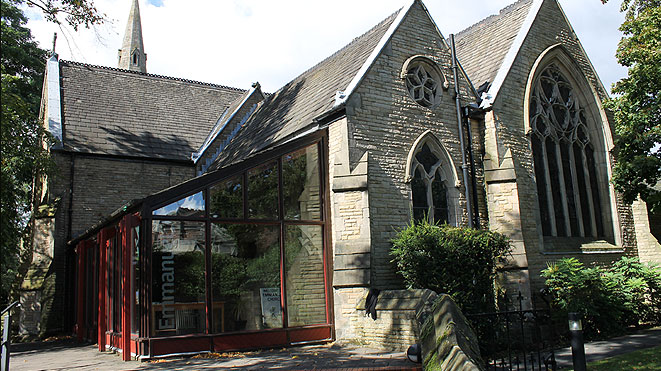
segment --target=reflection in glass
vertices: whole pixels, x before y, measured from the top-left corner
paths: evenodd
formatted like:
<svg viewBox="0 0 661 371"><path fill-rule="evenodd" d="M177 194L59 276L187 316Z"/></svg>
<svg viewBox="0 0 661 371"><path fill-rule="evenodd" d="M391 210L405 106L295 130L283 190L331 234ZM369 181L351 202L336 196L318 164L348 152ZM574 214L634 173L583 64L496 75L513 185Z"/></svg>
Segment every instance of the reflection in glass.
<svg viewBox="0 0 661 371"><path fill-rule="evenodd" d="M242 175L236 176L219 182L210 188L210 216L216 218L229 218L236 219L243 218L243 194Z"/></svg>
<svg viewBox="0 0 661 371"><path fill-rule="evenodd" d="M291 225L286 227L285 251L286 257L285 261L286 265L285 274L286 280L288 327L326 323L326 309L323 258L323 242L322 227L317 225Z"/></svg>
<svg viewBox="0 0 661 371"><path fill-rule="evenodd" d="M318 155L318 146L315 144L284 156L282 161L283 179L283 193L284 199L285 219L294 220L320 220L321 207L320 206L320 179Z"/></svg>
<svg viewBox="0 0 661 371"><path fill-rule="evenodd" d="M152 252L152 335L157 336L164 336L195 333L204 333L206 327L205 312L205 223L162 220L154 220L152 226L153 239Z"/></svg>
<svg viewBox="0 0 661 371"><path fill-rule="evenodd" d="M282 309L280 295L280 228L276 225L259 225L211 223L212 282L213 308L213 333L274 328L282 328Z"/></svg>
<svg viewBox="0 0 661 371"><path fill-rule="evenodd" d="M204 217L205 202L203 192L199 192L189 196L153 211L153 215L168 216Z"/></svg>
<svg viewBox="0 0 661 371"><path fill-rule="evenodd" d="M248 206L249 218L260 219L269 219L271 220L278 219L278 177L277 162L274 161L252 169L248 171Z"/></svg>
<svg viewBox="0 0 661 371"><path fill-rule="evenodd" d="M140 226L136 226L130 229L133 247L131 262L132 260L131 285L131 291L134 295L133 298L131 312L132 313L131 320L131 333L137 334L139 330L140 318L140 314L139 310L140 306L140 280L141 276L140 267L140 245L139 241L140 237Z"/></svg>

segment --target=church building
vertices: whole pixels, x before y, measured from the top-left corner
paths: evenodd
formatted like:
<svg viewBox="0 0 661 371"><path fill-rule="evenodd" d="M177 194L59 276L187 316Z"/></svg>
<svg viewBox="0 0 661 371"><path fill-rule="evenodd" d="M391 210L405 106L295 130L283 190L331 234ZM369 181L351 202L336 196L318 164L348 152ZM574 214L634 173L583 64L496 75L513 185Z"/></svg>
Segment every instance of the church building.
<svg viewBox="0 0 661 371"><path fill-rule="evenodd" d="M602 107L607 93L557 0L522 0L446 39L421 0L409 0L403 7L273 93L263 93L259 84L238 88L149 74L141 27L138 0L134 0L116 68L49 58L42 100L43 122L58 142L50 149L59 171L45 183L35 227L33 265L23 285L21 323L23 332L74 331L79 338L98 342L99 350L120 351L124 360L209 351L215 352L349 339L399 350L416 342L419 334L415 314L433 298L419 290L406 290L390 259L391 238L411 221L425 218L438 223L495 230L510 237L513 251L498 278L511 295L521 292L530 306L543 283L540 273L547 263L570 255L586 263L608 264L624 255L661 263L661 246L651 233L644 203L624 204L609 182L613 163L613 115ZM380 289L376 320L365 316L365 298L370 288Z"/></svg>

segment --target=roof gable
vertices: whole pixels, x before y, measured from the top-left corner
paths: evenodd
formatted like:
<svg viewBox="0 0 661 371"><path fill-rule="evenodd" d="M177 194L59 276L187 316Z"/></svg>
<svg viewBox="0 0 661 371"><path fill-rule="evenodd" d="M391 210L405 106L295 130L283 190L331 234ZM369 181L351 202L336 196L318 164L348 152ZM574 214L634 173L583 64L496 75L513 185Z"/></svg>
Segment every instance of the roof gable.
<svg viewBox="0 0 661 371"><path fill-rule="evenodd" d="M497 77L508 72L512 62L522 43L542 0L520 0L503 9L497 14L488 17L455 35L455 43L458 59L474 85L478 87L488 82L493 88Z"/></svg>
<svg viewBox="0 0 661 371"><path fill-rule="evenodd" d="M65 61L60 61L61 87L61 102L63 117L63 145L65 150L86 153L191 161L191 154L201 147L216 122L229 105L242 96L244 90L222 86L129 71Z"/></svg>
<svg viewBox="0 0 661 371"><path fill-rule="evenodd" d="M402 10L391 15L361 36L355 39L349 44L293 80L274 93L268 96L222 153L210 169L216 169L246 158L276 144L316 128L314 120L335 107L337 93L346 89L368 60Z"/></svg>

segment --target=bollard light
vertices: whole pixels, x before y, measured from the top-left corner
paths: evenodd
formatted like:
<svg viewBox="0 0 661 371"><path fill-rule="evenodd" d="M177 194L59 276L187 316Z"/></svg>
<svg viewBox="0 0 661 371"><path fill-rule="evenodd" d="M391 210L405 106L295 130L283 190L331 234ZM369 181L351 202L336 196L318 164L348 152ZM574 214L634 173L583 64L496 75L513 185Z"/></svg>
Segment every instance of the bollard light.
<svg viewBox="0 0 661 371"><path fill-rule="evenodd" d="M577 313L569 313L568 316L569 322L568 320L569 326L569 330L572 331L581 331L583 330L582 325L582 321L579 314Z"/></svg>
<svg viewBox="0 0 661 371"><path fill-rule="evenodd" d="M582 328L582 323L580 313L572 312L568 314L568 321L571 337L571 346L573 366L575 371L586 371L586 359Z"/></svg>
<svg viewBox="0 0 661 371"><path fill-rule="evenodd" d="M418 344L412 344L408 349L406 354L408 359L412 362L417 363L421 363L422 361L421 350L421 346Z"/></svg>

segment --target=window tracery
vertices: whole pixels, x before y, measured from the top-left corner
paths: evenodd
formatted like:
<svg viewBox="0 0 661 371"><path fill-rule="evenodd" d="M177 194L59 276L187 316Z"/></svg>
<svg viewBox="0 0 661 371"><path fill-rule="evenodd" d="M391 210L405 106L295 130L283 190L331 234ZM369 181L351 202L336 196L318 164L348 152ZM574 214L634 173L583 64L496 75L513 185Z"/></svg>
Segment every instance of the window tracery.
<svg viewBox="0 0 661 371"><path fill-rule="evenodd" d="M417 103L426 108L435 108L440 102L443 89L447 89L447 83L441 73L432 61L425 57L419 56L414 56L405 62L401 76L405 81L407 90L411 98Z"/></svg>
<svg viewBox="0 0 661 371"><path fill-rule="evenodd" d="M452 193L448 188L447 182L451 180L444 173L445 167L450 165L440 154L438 149L429 141L424 141L416 149L411 159L411 170L412 214L413 220L419 221L425 219L433 223L454 223L454 216L450 207Z"/></svg>
<svg viewBox="0 0 661 371"><path fill-rule="evenodd" d="M536 178L542 227L544 236L575 237L600 237L605 235L602 213L597 169L595 163L595 142L591 137L589 129L588 115L576 89L556 64L553 63L544 68L534 83L530 99L529 112L534 169Z"/></svg>

